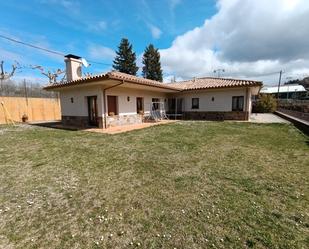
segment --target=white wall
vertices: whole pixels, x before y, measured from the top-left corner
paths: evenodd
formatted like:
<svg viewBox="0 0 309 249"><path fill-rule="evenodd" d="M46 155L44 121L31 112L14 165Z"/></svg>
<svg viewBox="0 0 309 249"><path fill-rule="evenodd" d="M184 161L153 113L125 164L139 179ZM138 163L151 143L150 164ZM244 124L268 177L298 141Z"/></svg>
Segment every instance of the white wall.
<svg viewBox="0 0 309 249"><path fill-rule="evenodd" d="M73 87L66 89L60 90L61 111L63 116L88 116L87 96L97 96L98 116L104 116L103 95L103 89L99 86L89 86L85 87ZM159 98L163 103L167 95L167 94L159 92L139 90L128 88L114 87L116 88L108 89L106 91L106 108L108 111L107 104L107 96L109 95L118 97L118 107L119 115L137 114L136 109L136 98L141 96L144 100L144 112L147 114L150 110L150 105L152 101L152 98ZM127 100L128 95L130 97L130 101ZM71 103L71 98L73 98L73 103Z"/></svg>
<svg viewBox="0 0 309 249"><path fill-rule="evenodd" d="M106 108L107 106L107 96L109 95L114 96L118 96L118 109L119 115L124 115L137 114L136 103L136 98L141 96L144 100L144 110L145 114L149 113L152 100L152 98L158 98L161 100L160 101L164 102L165 98L167 98L167 94L159 92L140 90L133 89L127 88L116 87L109 90L106 90ZM127 97L130 97L130 101L127 100Z"/></svg>
<svg viewBox="0 0 309 249"><path fill-rule="evenodd" d="M97 96L98 114L98 116L102 116L102 91L100 87L96 86L90 86L88 87L78 87L74 88L72 87L68 89L64 89L60 91L61 111L63 116L88 116L88 111L87 96ZM71 103L71 98L73 98L73 103Z"/></svg>
<svg viewBox="0 0 309 249"><path fill-rule="evenodd" d="M175 96L184 98L184 111L232 111L232 96L244 96L245 107L246 109L246 88L233 88L229 89L225 88L226 89L206 90L199 90L176 94ZM199 109L191 109L192 102L192 98L199 98ZM212 101L212 97L214 97L214 101Z"/></svg>
<svg viewBox="0 0 309 249"><path fill-rule="evenodd" d="M202 90L179 93L174 93L170 94L159 92L133 89L121 87L121 86L106 90L106 108L107 106L107 95L118 96L118 107L119 115L125 115L136 114L136 97L144 97L144 110L145 114L149 113L152 100L152 98L159 98L162 102L169 97L184 97L184 107L183 111L232 111L232 96L244 96L245 105L251 112L251 91L249 90L248 98L246 98L246 88L238 88L210 90ZM73 87L66 89L62 89L60 92L61 110L63 116L88 116L87 96L97 96L98 112L98 116L104 116L103 103L103 91L101 86L89 86L85 87ZM199 109L191 109L192 98L199 98ZM71 104L71 98L75 101ZM129 95L130 101L126 100ZM214 101L212 101L212 97L214 97Z"/></svg>
<svg viewBox="0 0 309 249"><path fill-rule="evenodd" d="M68 81L76 80L82 77L81 70L82 63L81 60L72 58L67 58L65 59L66 67L66 76Z"/></svg>

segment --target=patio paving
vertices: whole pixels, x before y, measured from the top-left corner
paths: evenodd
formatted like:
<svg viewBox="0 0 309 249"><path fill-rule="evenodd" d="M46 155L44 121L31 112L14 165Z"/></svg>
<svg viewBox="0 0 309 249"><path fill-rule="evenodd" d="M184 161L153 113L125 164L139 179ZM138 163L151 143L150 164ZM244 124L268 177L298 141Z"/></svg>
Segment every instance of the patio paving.
<svg viewBox="0 0 309 249"><path fill-rule="evenodd" d="M177 122L177 120L160 120L162 121L154 122L147 122L140 124L124 125L122 126L110 127L106 129L102 129L96 128L85 129L85 131L96 132L101 133L112 134L116 134L141 129L153 126L171 123Z"/></svg>
<svg viewBox="0 0 309 249"><path fill-rule="evenodd" d="M290 122L274 114L270 113L252 113L250 117L249 122L256 123L290 123Z"/></svg>

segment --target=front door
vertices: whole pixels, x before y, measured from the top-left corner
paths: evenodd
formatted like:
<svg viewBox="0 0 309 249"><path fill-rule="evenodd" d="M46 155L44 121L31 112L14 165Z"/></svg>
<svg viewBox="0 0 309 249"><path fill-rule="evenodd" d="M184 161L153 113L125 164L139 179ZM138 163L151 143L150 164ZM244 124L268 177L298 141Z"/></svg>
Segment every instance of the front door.
<svg viewBox="0 0 309 249"><path fill-rule="evenodd" d="M137 113L139 114L143 114L144 110L144 106L143 99L142 97L137 97L136 99L137 109Z"/></svg>
<svg viewBox="0 0 309 249"><path fill-rule="evenodd" d="M183 99L181 98L177 98L176 108L177 110L176 114L182 114L183 112Z"/></svg>
<svg viewBox="0 0 309 249"><path fill-rule="evenodd" d="M108 113L108 115L112 116L114 115L118 115L117 100L117 96L107 96Z"/></svg>
<svg viewBox="0 0 309 249"><path fill-rule="evenodd" d="M87 97L88 107L88 122L90 126L98 126L98 121L97 116L98 118L97 105L97 96L89 96Z"/></svg>

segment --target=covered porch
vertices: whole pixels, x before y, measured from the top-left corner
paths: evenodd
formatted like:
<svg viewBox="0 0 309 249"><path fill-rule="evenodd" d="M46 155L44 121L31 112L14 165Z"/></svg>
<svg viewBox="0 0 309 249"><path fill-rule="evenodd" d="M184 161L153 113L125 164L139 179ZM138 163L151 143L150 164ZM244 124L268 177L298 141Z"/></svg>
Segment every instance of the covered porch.
<svg viewBox="0 0 309 249"><path fill-rule="evenodd" d="M168 119L166 112L169 102L168 95L179 90L170 89L162 84L162 87L140 84L133 82L128 82L124 80L105 80L103 81L98 81L87 84L79 85L73 87L61 89L60 94L62 109L62 122L66 125L73 125L80 126L84 128L95 128L106 129L114 127L137 124L141 124L145 122L156 121Z"/></svg>

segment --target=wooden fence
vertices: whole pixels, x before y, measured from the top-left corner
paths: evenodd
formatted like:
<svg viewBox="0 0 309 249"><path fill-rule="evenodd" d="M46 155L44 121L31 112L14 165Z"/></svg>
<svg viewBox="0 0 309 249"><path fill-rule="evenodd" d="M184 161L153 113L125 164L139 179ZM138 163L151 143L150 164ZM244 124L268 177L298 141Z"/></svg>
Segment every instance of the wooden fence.
<svg viewBox="0 0 309 249"><path fill-rule="evenodd" d="M61 114L60 103L59 99L55 98L36 98L14 97L0 97L0 103L3 103L3 105L0 105L0 124L6 123L6 116L10 116L15 122L21 122L23 115L28 115L28 122L35 121L61 120Z"/></svg>

